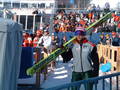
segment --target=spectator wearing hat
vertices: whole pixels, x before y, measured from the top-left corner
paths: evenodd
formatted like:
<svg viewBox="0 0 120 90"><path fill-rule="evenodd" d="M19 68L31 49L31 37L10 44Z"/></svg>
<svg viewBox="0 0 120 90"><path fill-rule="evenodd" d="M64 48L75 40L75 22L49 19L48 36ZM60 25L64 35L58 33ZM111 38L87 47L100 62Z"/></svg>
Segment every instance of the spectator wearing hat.
<svg viewBox="0 0 120 90"><path fill-rule="evenodd" d="M38 44L37 46L42 48L43 49L41 53L43 53L43 57L45 58L46 57L50 54L51 46L51 42L52 40L50 34L49 36L49 31L48 30L44 30L43 36L39 39ZM47 77L47 72L48 74L47 70L47 66L46 65L44 73L45 77L45 81Z"/></svg>
<svg viewBox="0 0 120 90"><path fill-rule="evenodd" d="M33 45L31 35L30 37L29 33L23 33L23 42L22 46L25 47L32 47Z"/></svg>
<svg viewBox="0 0 120 90"><path fill-rule="evenodd" d="M119 40L120 40L116 32L112 32L112 45L115 46L119 46Z"/></svg>
<svg viewBox="0 0 120 90"><path fill-rule="evenodd" d="M111 39L109 34L104 35L106 36L106 43L107 45L111 45L112 37Z"/></svg>
<svg viewBox="0 0 120 90"><path fill-rule="evenodd" d="M37 47L38 42L40 37L42 36L42 30L37 30L36 33L36 35L33 40L33 47Z"/></svg>
<svg viewBox="0 0 120 90"><path fill-rule="evenodd" d="M51 41L52 41L50 34L49 36L49 31L48 30L44 30L43 36L39 39L38 44L37 46L40 47L38 46L43 46L43 49L46 54L49 54L50 50Z"/></svg>
<svg viewBox="0 0 120 90"><path fill-rule="evenodd" d="M106 13L110 12L110 6L109 2L107 2L105 3L104 12Z"/></svg>
<svg viewBox="0 0 120 90"><path fill-rule="evenodd" d="M106 44L106 36L105 38L104 34L102 34L100 35L99 44L107 45Z"/></svg>
<svg viewBox="0 0 120 90"><path fill-rule="evenodd" d="M77 30L75 32L76 38L73 42L73 46L72 50L73 56L73 67L72 78L72 82L86 79L98 76L99 70L99 61L97 51L96 45L95 45L91 42L87 40L86 35L85 29L80 27L79 30L77 27ZM93 90L93 83L87 83L85 86L85 90ZM77 88L76 87L72 87L72 90L77 90Z"/></svg>
<svg viewBox="0 0 120 90"><path fill-rule="evenodd" d="M36 46L38 46L38 42L40 38L42 35L42 30L37 30L35 36L33 40L34 53L34 55L35 61L38 62L37 60L40 60L43 58L43 54L40 52L42 52L42 48L38 47ZM38 58L39 58L40 59L38 59Z"/></svg>
<svg viewBox="0 0 120 90"><path fill-rule="evenodd" d="M52 39L51 44L51 51L50 52L54 51L55 50L56 50L58 45L57 44L57 39L55 35L54 34L53 32L51 38ZM56 65L56 61L55 60L51 62L51 69L53 72L53 68L54 69Z"/></svg>

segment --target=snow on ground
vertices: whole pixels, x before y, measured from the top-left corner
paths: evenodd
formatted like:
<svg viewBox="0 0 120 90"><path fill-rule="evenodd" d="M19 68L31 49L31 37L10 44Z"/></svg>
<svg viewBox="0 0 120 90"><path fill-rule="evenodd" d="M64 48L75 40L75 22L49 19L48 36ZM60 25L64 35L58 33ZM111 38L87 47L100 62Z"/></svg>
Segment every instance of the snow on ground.
<svg viewBox="0 0 120 90"><path fill-rule="evenodd" d="M62 60L61 58L59 61L57 61L56 70L55 68L53 72L49 72L51 73L49 74L47 80L40 86L43 88L49 88L61 85L68 83L72 82L71 81L72 70L71 66L72 68L72 62L71 61L68 63L63 63ZM62 57L58 57L60 58Z"/></svg>

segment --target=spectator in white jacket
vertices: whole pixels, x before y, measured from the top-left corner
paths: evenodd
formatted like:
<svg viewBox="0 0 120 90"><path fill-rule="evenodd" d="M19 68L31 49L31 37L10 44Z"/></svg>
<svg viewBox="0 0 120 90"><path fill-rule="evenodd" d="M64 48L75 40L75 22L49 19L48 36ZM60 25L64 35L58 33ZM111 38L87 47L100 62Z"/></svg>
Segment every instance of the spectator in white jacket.
<svg viewBox="0 0 120 90"><path fill-rule="evenodd" d="M37 47L38 46L39 48L39 46L43 48L43 51L47 53L48 55L50 53L50 49L51 43L52 40L50 34L49 36L49 31L45 30L44 29L44 33L43 36L39 39Z"/></svg>

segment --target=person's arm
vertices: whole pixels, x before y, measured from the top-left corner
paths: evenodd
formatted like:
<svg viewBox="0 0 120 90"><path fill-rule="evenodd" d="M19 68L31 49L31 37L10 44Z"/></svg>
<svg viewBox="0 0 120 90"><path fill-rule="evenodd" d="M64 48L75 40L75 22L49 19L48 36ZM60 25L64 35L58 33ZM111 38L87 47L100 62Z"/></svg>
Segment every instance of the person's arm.
<svg viewBox="0 0 120 90"><path fill-rule="evenodd" d="M37 46L40 47L38 46L43 46L40 44L43 44L43 37L41 37L38 42Z"/></svg>
<svg viewBox="0 0 120 90"><path fill-rule="evenodd" d="M48 39L46 44L45 45L46 48L50 46L52 42L52 39L50 35L49 38L46 39Z"/></svg>
<svg viewBox="0 0 120 90"><path fill-rule="evenodd" d="M91 57L93 64L93 70L94 68L93 72L94 70L94 75L97 76L99 75L99 59L97 51L97 47L95 46L94 45L92 52L91 53Z"/></svg>

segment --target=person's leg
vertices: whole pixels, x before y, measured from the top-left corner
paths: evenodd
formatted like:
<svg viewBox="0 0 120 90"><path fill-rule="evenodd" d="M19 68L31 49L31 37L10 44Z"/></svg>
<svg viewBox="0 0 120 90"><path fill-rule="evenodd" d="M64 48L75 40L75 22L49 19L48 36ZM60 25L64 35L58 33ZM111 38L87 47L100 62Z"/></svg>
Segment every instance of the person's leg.
<svg viewBox="0 0 120 90"><path fill-rule="evenodd" d="M48 66L46 65L44 69L44 80L48 79L47 78L48 70ZM45 58L49 55L47 53L44 53L44 58Z"/></svg>
<svg viewBox="0 0 120 90"><path fill-rule="evenodd" d="M72 78L71 82L75 82L76 81L82 80L82 76L81 73L77 72L72 72ZM79 90L77 89L81 87L80 86L78 87L71 87L71 90Z"/></svg>
<svg viewBox="0 0 120 90"><path fill-rule="evenodd" d="M84 72L84 74L83 75L85 76L83 76L85 80L86 79L94 77L92 75L92 71L87 71L89 72ZM93 82L90 82L84 85L85 86L85 90L93 90Z"/></svg>

